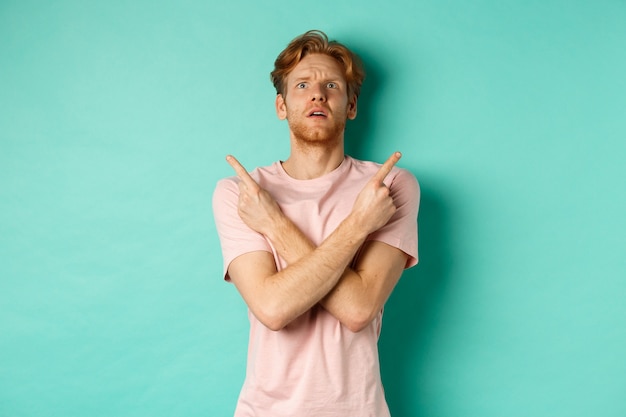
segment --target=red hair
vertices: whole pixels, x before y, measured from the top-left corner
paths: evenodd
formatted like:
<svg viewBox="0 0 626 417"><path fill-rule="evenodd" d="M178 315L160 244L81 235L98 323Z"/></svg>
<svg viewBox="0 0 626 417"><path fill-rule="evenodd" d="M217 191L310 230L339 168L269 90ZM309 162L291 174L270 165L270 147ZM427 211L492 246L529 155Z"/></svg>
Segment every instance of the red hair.
<svg viewBox="0 0 626 417"><path fill-rule="evenodd" d="M344 70L344 74L348 88L348 99L359 96L361 86L365 77L365 72L363 68L362 63L358 56L342 44L336 41L329 41L327 36L324 32L316 30L311 30L292 40L289 44L279 55L275 61L274 65L274 69L271 73L271 80L278 94L284 94L284 83L287 76L307 54L324 54L329 56L336 60Z"/></svg>

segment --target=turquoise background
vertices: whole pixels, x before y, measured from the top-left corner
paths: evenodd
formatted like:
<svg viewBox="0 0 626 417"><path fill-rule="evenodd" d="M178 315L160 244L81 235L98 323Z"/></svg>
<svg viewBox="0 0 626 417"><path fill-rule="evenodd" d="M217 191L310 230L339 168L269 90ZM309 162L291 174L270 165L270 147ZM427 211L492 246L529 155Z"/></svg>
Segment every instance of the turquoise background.
<svg viewBox="0 0 626 417"><path fill-rule="evenodd" d="M407 271L388 302L380 346L383 378L394 417L626 416L626 195L626 1L339 1L299 2L119 1L93 2L62 0L51 2L1 0L0 5L0 417L231 416L244 375L248 325L245 306L232 286L222 281L221 253L211 214L211 196L216 179L233 174L223 157L233 152L248 169L288 157L288 127L275 117L269 73L275 57L292 38L311 28L321 29L360 52L368 70L357 119L348 126L348 151L356 157L382 161L395 149L405 153L400 164L417 175L423 190L420 217L420 265Z"/></svg>

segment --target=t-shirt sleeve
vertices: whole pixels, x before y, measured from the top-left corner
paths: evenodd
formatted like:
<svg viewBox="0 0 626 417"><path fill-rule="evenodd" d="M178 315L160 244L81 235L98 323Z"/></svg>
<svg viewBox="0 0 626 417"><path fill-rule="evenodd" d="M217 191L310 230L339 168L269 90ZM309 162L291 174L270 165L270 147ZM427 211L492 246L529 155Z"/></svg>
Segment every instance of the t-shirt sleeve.
<svg viewBox="0 0 626 417"><path fill-rule="evenodd" d="M262 235L249 228L240 218L238 212L238 198L239 194L238 181L237 177L231 177L219 180L214 191L212 201L214 217L223 255L223 267L224 279L229 281L228 268L231 262L237 257L246 253L256 251L265 251L272 252L270 245Z"/></svg>
<svg viewBox="0 0 626 417"><path fill-rule="evenodd" d="M407 170L403 169L398 169L391 172L386 181L391 195L397 208L396 212L385 226L370 235L367 240L374 240L383 242L398 248L409 255L405 268L412 267L418 263L418 248L417 221L420 198L420 189L419 184L414 175ZM388 184L390 176L392 178Z"/></svg>

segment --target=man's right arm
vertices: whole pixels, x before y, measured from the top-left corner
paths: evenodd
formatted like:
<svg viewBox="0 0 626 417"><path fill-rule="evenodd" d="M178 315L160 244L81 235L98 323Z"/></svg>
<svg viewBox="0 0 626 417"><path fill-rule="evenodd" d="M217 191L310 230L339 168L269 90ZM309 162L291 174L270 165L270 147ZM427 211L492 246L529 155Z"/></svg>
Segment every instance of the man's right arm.
<svg viewBox="0 0 626 417"><path fill-rule="evenodd" d="M272 253L262 251L246 253L234 259L228 269L230 277L253 314L266 326L273 330L279 330L320 302L337 284L344 271L368 235L358 231L351 221L345 221L318 247L282 270L277 272ZM292 244L296 245L305 241L293 238ZM296 234L302 233L296 229L292 232Z"/></svg>

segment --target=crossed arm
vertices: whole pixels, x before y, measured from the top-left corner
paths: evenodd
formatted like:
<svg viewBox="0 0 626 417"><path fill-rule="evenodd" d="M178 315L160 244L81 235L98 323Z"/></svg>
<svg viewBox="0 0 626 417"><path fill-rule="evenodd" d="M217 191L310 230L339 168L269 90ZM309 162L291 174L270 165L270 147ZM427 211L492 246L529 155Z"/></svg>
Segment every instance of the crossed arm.
<svg viewBox="0 0 626 417"><path fill-rule="evenodd" d="M319 303L349 329L356 332L368 325L381 309L401 275L407 260L407 255L400 250L381 242L373 241L365 243L353 268L348 266L369 234L384 226L396 210L389 192L383 181L401 156L396 152L385 163L360 192L350 213L328 237L317 247L284 215L271 195L256 183L233 156L226 157L240 179L239 186L240 190L238 207L239 215L250 228L267 237L289 266L278 272L272 254L263 251L251 252L235 258L229 266L229 275L254 315L270 329L279 330L315 305Z"/></svg>

